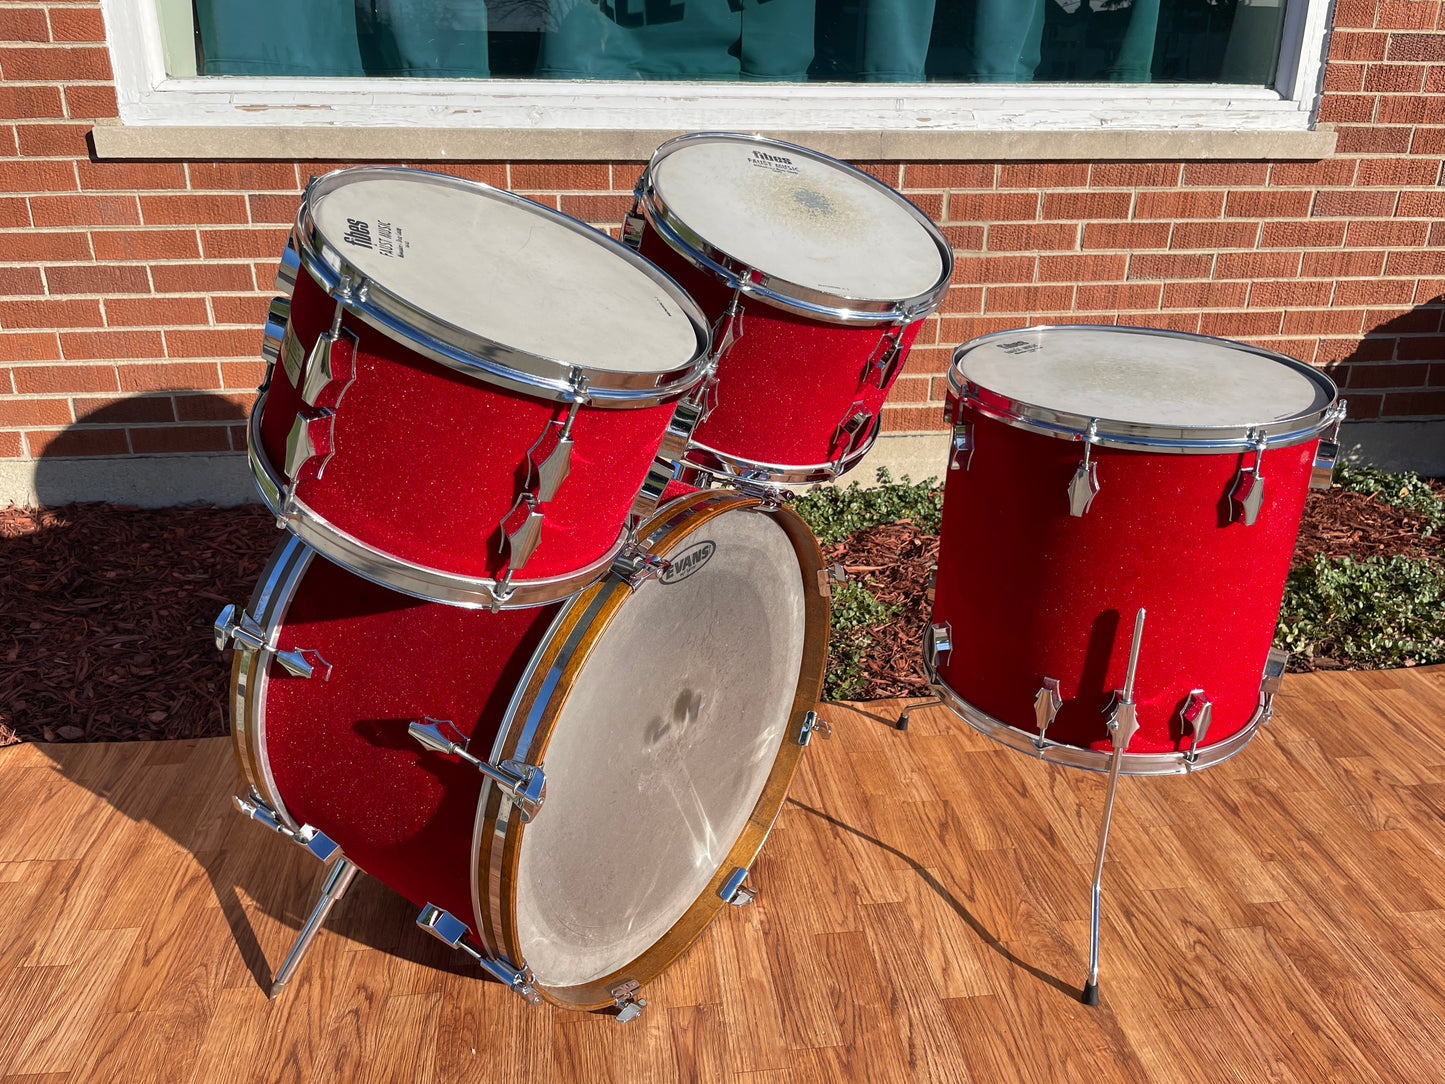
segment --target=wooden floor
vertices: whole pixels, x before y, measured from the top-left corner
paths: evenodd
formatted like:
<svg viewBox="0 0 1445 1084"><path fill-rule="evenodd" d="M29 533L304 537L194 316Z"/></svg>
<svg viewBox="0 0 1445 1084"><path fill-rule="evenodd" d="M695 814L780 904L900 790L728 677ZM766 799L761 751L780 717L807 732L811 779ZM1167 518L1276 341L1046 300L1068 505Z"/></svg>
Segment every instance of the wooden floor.
<svg viewBox="0 0 1445 1084"><path fill-rule="evenodd" d="M376 882L359 877L283 997L267 1001L270 968L285 954L320 876L314 860L229 809L235 781L227 742L9 747L0 759L0 1082L251 1081L735 1081L1264 1081L1437 1082L1445 1079L1445 669L1289 677L1275 721L1238 757L1190 778L1123 779L1106 873L1100 1008L1077 1001L1087 962L1088 896L1104 777L1045 765L993 744L936 709L916 713L909 733L889 729L897 704L828 708L835 740L815 743L752 880L762 891L755 905L726 912L680 962L645 991L651 1005L635 1023L527 1005L495 983L484 982L412 926L413 907Z"/></svg>

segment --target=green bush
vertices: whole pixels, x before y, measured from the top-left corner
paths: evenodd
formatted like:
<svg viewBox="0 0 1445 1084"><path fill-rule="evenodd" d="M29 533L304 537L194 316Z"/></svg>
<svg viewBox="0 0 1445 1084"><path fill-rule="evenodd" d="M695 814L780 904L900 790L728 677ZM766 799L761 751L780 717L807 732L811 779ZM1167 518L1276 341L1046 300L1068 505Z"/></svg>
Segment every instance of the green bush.
<svg viewBox="0 0 1445 1084"><path fill-rule="evenodd" d="M936 532L939 526L944 492L935 478L914 484L906 474L896 484L885 467L877 470L878 488L864 489L855 481L846 487L836 486L817 487L791 505L798 512L824 545L834 544L865 528L909 519L926 532Z"/></svg>
<svg viewBox="0 0 1445 1084"><path fill-rule="evenodd" d="M1427 526L1422 534L1426 535L1445 527L1445 500L1430 487L1429 483L1414 472L1388 473L1374 467L1353 465L1342 461L1335 469L1333 482L1345 489L1374 496L1384 504L1418 514L1426 518Z"/></svg>
<svg viewBox="0 0 1445 1084"><path fill-rule="evenodd" d="M881 603L859 582L834 584L832 592L831 637L829 666L824 682L824 698L831 700L856 699L863 691L867 679L860 664L872 642L868 629L889 620L899 608Z"/></svg>
<svg viewBox="0 0 1445 1084"><path fill-rule="evenodd" d="M1428 557L1328 558L1322 555L1289 573L1275 643L1300 657L1327 656L1367 668L1445 662L1445 567Z"/></svg>

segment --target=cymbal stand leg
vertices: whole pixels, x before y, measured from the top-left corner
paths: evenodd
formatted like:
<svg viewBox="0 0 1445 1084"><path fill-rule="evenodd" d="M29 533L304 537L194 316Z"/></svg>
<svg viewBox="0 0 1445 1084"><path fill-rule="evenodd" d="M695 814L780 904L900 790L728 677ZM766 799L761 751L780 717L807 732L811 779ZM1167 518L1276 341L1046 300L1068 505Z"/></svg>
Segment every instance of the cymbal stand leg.
<svg viewBox="0 0 1445 1084"><path fill-rule="evenodd" d="M917 703L911 704L905 708L894 725L897 730L904 731L908 730L910 716L913 711L922 708L940 705L944 702L938 696Z"/></svg>
<svg viewBox="0 0 1445 1084"><path fill-rule="evenodd" d="M273 1000L284 990L332 908L347 890L357 871L357 867L344 856L339 856L331 869L324 883L321 895L300 931L295 942L275 974L268 996Z"/></svg>

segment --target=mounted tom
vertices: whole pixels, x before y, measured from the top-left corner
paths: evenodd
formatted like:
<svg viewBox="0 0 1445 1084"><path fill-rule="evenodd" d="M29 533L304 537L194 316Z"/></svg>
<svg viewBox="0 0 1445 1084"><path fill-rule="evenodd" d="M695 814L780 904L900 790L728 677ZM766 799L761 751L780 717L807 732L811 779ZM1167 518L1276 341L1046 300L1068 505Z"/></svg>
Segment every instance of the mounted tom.
<svg viewBox="0 0 1445 1084"><path fill-rule="evenodd" d="M261 494L288 530L342 566L397 591L462 606L528 607L563 598L605 574L627 535L627 521L681 399L704 376L709 336L703 315L678 286L630 249L575 220L520 197L456 177L405 169L360 167L313 179L306 191L277 282L293 293L272 303L264 350L273 363L250 421L250 465Z"/></svg>

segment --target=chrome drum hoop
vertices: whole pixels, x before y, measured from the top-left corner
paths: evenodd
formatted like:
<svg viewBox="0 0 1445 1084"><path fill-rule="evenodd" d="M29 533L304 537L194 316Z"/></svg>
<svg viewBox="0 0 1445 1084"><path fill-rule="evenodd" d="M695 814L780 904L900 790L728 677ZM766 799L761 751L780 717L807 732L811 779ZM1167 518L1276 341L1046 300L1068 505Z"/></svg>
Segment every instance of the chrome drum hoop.
<svg viewBox="0 0 1445 1084"><path fill-rule="evenodd" d="M285 495L283 478L270 463L261 447L259 425L266 396L263 392L252 409L248 439L248 463L254 481L265 504L283 522L290 533L337 564L369 581L412 597L470 609L493 608L502 609L529 608L561 601L604 576L630 535L624 525L616 542L598 559L567 575L540 579L513 579L510 592L498 599L496 579L464 576L424 566L384 553L330 523L303 502Z"/></svg>
<svg viewBox="0 0 1445 1084"><path fill-rule="evenodd" d="M948 373L950 393L986 417L1020 429L1070 441L1085 441L1098 446L1170 454L1207 454L1250 451L1258 447L1258 436L1266 436L1269 447L1283 447L1306 442L1331 429L1344 415L1337 387L1326 375L1298 360L1268 349L1229 341L1241 350L1284 365L1307 377L1330 396L1325 408L1261 425L1175 427L1095 418L1036 405L994 392L962 377L959 366L964 355L983 344L1023 332L1094 329L1096 325L1035 325L984 335L956 347ZM1110 326L1111 331L1135 335L1218 342L1215 337L1177 331L1125 326ZM1093 435L1088 435L1092 424L1096 427Z"/></svg>
<svg viewBox="0 0 1445 1084"><path fill-rule="evenodd" d="M936 674L930 685L943 703L963 721L982 734L1006 746L1047 762L1106 774L1110 772L1114 756L1112 751L1088 749L1044 739L1041 744L1036 734L1009 725L982 711L961 697ZM1130 775L1166 775L1183 774L1224 761L1245 747L1262 724L1272 716L1270 710L1262 700L1244 728L1224 740L1202 747L1192 762L1186 752L1156 753L1122 753L1120 773Z"/></svg>
<svg viewBox="0 0 1445 1084"><path fill-rule="evenodd" d="M678 464L685 469L695 469L710 475L716 483L724 485L743 483L754 485L804 485L832 481L853 469L872 448L881 430L881 415L874 420L871 432L861 444L835 462L803 466L760 463L722 452L702 444L690 443Z"/></svg>
<svg viewBox="0 0 1445 1084"><path fill-rule="evenodd" d="M717 132L702 132L675 137L658 146L634 189L636 201L649 225L656 230L665 242L692 266L723 281L727 286L796 314L828 322L853 325L910 322L932 313L941 303L949 288L953 267L953 248L932 220L898 192L864 172L812 149L762 136ZM741 262L697 234L668 207L653 183L654 168L663 158L690 145L707 142L752 143L793 153L853 174L903 207L931 238L943 263L940 280L926 292L911 298L888 301L839 296L776 277Z"/></svg>
<svg viewBox="0 0 1445 1084"><path fill-rule="evenodd" d="M706 374L710 350L710 328L700 309L672 279L625 245L553 209L491 186L444 174L394 167L350 167L313 178L306 188L290 238L301 266L326 293L371 327L425 357L473 379L521 393L556 401L575 401L579 377L585 377L588 400L602 408L647 407L681 395L699 383ZM441 320L365 276L319 230L310 211L314 201L340 185L338 176L353 178L360 175L423 174L430 183L469 191L482 190L490 198L539 211L545 219L602 245L654 281L666 287L693 326L697 349L685 365L660 373L624 373L571 364L507 346Z"/></svg>

